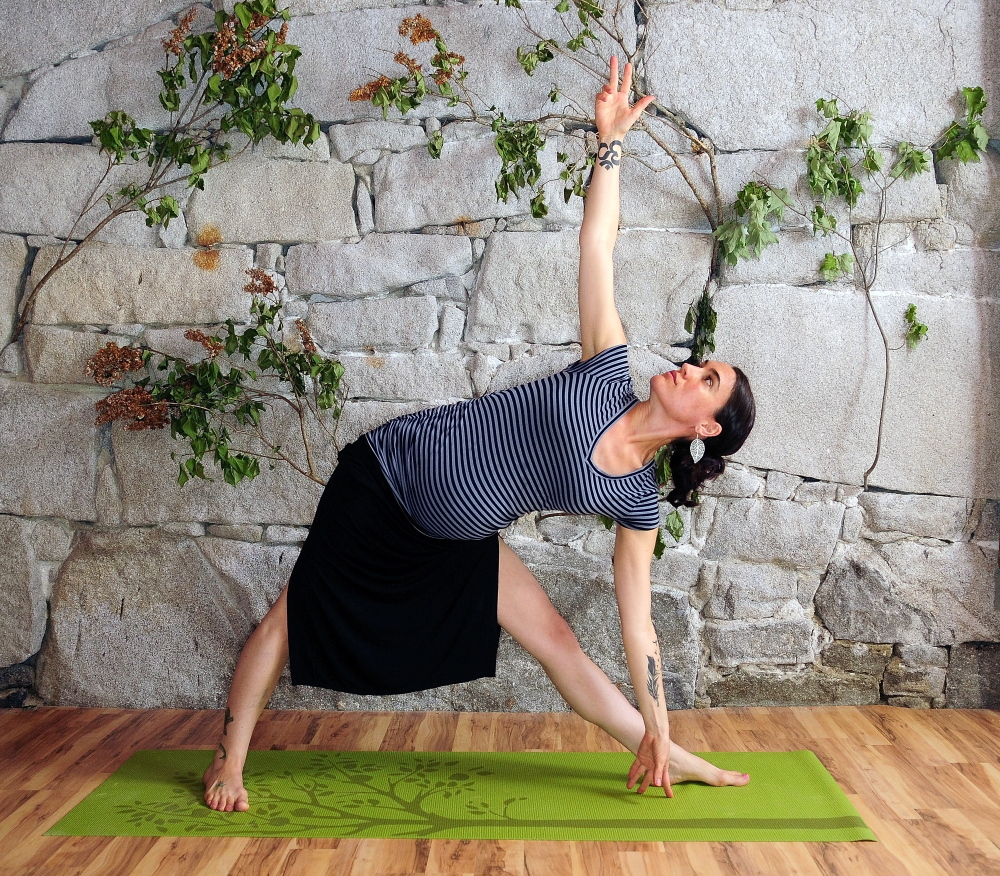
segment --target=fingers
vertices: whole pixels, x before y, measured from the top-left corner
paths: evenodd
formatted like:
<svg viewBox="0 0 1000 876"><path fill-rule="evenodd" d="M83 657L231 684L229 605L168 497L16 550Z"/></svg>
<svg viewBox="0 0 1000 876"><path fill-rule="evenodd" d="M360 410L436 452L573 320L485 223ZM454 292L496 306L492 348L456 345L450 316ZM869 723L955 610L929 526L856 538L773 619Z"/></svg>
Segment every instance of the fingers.
<svg viewBox="0 0 1000 876"><path fill-rule="evenodd" d="M630 94L633 68L631 63L627 62L624 69L621 87L621 89L626 95Z"/></svg>
<svg viewBox="0 0 1000 876"><path fill-rule="evenodd" d="M610 67L609 82L610 90L614 91L618 91L618 61L617 56L612 55L610 61Z"/></svg>

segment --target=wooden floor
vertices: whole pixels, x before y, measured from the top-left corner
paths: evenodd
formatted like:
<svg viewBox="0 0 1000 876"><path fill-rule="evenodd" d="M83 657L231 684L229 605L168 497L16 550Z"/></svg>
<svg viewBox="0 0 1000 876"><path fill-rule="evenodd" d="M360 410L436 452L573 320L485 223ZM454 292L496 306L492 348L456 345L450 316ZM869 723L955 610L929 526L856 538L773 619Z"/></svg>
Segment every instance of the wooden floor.
<svg viewBox="0 0 1000 876"><path fill-rule="evenodd" d="M718 709L672 713L673 736L689 750L814 750L879 838L880 843L645 843L517 841L44 837L43 833L137 749L145 748L212 748L221 726L221 713L177 710L140 711L62 708L0 711L0 874L71 876L167 876L171 874L254 876L457 874L536 876L682 876L836 874L840 876L922 874L1000 875L1000 713L988 711L919 711L888 707ZM252 747L380 750L621 750L613 740L572 714L540 715L464 713L359 713L266 711L258 727Z"/></svg>

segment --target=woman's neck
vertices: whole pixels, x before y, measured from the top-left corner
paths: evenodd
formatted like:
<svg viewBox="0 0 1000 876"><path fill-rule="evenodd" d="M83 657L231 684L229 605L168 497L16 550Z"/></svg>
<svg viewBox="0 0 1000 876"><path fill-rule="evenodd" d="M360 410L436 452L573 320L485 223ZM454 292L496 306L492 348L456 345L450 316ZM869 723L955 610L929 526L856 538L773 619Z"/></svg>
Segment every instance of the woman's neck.
<svg viewBox="0 0 1000 876"><path fill-rule="evenodd" d="M627 453L640 457L643 465L651 461L660 447L677 439L686 437L686 432L680 424L655 423L651 402L647 400L634 405L619 421L621 431L614 437Z"/></svg>

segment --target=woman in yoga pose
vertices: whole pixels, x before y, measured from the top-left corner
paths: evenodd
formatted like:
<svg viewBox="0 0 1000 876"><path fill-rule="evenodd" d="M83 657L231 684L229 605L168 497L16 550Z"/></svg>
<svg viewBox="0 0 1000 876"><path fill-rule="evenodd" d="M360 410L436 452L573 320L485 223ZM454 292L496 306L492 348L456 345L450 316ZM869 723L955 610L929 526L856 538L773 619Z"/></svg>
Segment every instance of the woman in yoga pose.
<svg viewBox="0 0 1000 876"><path fill-rule="evenodd" d="M215 810L244 811L249 808L242 772L253 729L288 660L293 682L361 694L402 693L494 675L501 626L539 662L568 704L581 716L603 728L636 755L626 785L643 792L652 784L672 796L671 783L694 780L714 785L745 785L747 775L718 769L670 741L659 648L651 618L650 566L659 522L658 491L652 462L659 447L672 444L673 502L692 504L692 491L724 469L723 456L739 450L754 423L754 404L745 375L721 361L686 365L651 378L649 400L636 399L628 369L626 339L614 301L611 260L619 219L619 169L623 139L652 98L629 105L632 65L626 64L619 88L617 59L612 58L609 81L595 97L599 145L580 234L579 299L582 359L550 378L395 419L344 448L319 504L316 517L287 586L246 643L234 672L217 751L204 777L206 803ZM588 657L531 572L497 534L522 514L545 509L604 514L615 520L614 579L626 657L639 707L638 711Z"/></svg>

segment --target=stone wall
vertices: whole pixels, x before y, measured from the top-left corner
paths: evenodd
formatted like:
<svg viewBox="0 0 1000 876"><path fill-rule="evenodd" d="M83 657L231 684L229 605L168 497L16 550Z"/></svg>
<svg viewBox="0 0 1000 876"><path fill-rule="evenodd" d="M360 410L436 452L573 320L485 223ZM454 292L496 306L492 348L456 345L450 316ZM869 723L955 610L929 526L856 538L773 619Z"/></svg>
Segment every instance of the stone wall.
<svg viewBox="0 0 1000 876"><path fill-rule="evenodd" d="M553 82L588 104L596 87L565 65L525 78L512 53L526 38L511 11L487 2L407 7L394 0L293 0L290 40L303 48L298 99L322 120L324 135L311 149L268 144L210 173L205 190L182 200L183 217L161 232L130 216L113 224L44 291L24 337L9 343L16 306L51 261L103 167L86 122L123 108L144 124L163 123L154 75L177 2L42 2L5 10L8 37L0 53L0 668L3 702L142 707L219 707L241 644L283 586L310 523L320 489L280 468L234 490L218 482L176 486L169 435L95 428L93 404L104 392L83 376L84 361L108 339L184 350L183 329L247 317L243 270L254 264L276 274L290 318L305 318L321 347L342 360L351 394L338 431L338 446L397 414L494 390L555 372L579 356L574 298L580 202L562 205L561 185L550 185L550 216L532 220L524 198L496 203L492 181L499 159L480 130L430 102L400 121L345 98L396 44L397 22L421 8L470 61L475 90L513 116L539 110ZM894 350L884 451L866 492L861 477L873 457L884 355L863 298L850 283L817 283L816 265L827 247L790 223L762 258L723 271L718 287L718 356L747 370L759 401L758 426L742 452L694 510L684 510L685 534L652 566L654 619L664 651L671 706L887 702L916 707L1000 705L1000 618L994 596L1000 489L1000 154L993 150L977 165L950 164L893 188L876 306L894 332L911 301L931 330L917 351ZM757 171L779 185L796 185L817 96L833 95L875 113L877 141L927 143L955 116L958 88L981 83L993 100L987 124L999 132L1000 58L997 0L852 0L823 4L794 0L676 0L650 6L648 24L636 30L647 59L648 89L718 143L721 184L727 201ZM687 358L682 317L701 287L711 252L705 219L675 170L657 169L648 139L633 133L628 146L651 160L625 162L616 280L637 384ZM542 582L596 661L628 692L609 563L613 537L593 518L530 514L504 535ZM536 664L505 636L498 678L406 696L372 699L281 684L273 704L288 707L545 710L565 707ZM441 160L430 159L425 144L440 129L445 143ZM560 132L552 132L543 167L551 178ZM854 215L858 235L875 216L864 201ZM693 174L705 174L703 157L682 156ZM321 465L331 471L337 448L327 447Z"/></svg>

